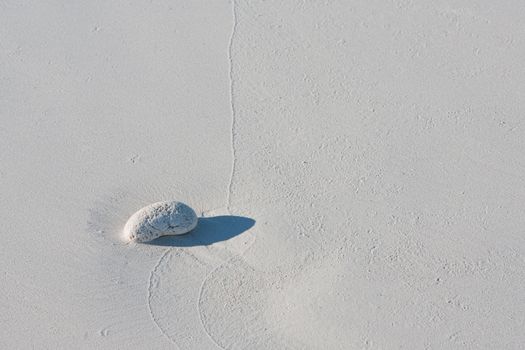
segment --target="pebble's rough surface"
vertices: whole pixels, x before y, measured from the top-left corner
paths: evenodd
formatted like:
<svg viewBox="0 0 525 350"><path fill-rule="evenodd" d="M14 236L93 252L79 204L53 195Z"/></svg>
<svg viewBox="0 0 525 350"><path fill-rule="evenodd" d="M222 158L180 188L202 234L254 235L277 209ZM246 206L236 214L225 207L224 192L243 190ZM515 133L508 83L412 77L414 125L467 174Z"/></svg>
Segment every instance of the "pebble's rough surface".
<svg viewBox="0 0 525 350"><path fill-rule="evenodd" d="M151 204L134 213L127 222L124 228L124 238L138 242L147 242L165 235L181 235L189 232L196 227L198 219L193 209L183 203L175 201L164 201Z"/></svg>

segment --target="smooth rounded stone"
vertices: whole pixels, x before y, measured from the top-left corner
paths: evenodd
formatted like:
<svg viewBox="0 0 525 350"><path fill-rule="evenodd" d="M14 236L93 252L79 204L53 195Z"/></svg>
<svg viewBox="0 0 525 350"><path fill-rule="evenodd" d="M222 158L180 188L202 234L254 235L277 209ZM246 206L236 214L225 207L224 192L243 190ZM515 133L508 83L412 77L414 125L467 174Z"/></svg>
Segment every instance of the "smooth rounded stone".
<svg viewBox="0 0 525 350"><path fill-rule="evenodd" d="M187 233L196 227L198 219L193 209L183 203L175 201L164 201L151 204L141 209L132 215L127 222L123 231L125 238L139 242L145 242L150 241L164 235L181 235Z"/></svg>

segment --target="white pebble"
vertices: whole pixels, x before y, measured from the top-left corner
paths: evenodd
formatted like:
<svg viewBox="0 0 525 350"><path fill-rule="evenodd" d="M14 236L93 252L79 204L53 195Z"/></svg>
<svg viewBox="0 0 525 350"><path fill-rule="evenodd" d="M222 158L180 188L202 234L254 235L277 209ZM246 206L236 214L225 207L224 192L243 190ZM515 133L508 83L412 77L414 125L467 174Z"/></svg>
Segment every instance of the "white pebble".
<svg viewBox="0 0 525 350"><path fill-rule="evenodd" d="M183 203L175 201L164 201L151 204L141 209L132 215L127 222L124 228L124 235L126 239L138 242L145 242L150 241L164 235L181 235L187 233L195 228L197 224L197 217L193 209Z"/></svg>

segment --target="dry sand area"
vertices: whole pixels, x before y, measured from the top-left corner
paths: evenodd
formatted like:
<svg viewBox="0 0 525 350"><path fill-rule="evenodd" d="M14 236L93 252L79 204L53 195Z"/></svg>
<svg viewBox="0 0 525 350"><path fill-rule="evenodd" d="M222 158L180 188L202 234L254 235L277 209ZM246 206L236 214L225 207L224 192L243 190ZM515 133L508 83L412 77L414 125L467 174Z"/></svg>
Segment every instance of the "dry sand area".
<svg viewBox="0 0 525 350"><path fill-rule="evenodd" d="M134 0L126 1L0 0L0 349L524 349L525 339L525 2L521 0L323 0L318 1ZM147 244L123 241L122 228L132 213L152 202L177 199L193 207L199 217L197 228L189 235L162 237Z"/></svg>

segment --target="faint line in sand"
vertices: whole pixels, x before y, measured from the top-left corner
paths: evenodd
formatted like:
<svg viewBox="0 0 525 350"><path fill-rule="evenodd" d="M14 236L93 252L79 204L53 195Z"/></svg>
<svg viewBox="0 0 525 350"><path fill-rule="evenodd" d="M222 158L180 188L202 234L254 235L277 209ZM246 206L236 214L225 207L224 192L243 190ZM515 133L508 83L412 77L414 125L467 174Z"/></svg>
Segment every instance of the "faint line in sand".
<svg viewBox="0 0 525 350"><path fill-rule="evenodd" d="M147 302L149 314L153 322L159 330L163 335L165 337L180 350L180 348L167 332L164 331L160 324L157 320L152 310L151 302L152 298L153 286L153 279L156 274L158 269L163 261L171 250L171 249L167 248L164 252L159 259L153 268L150 273L148 284L148 298Z"/></svg>
<svg viewBox="0 0 525 350"><path fill-rule="evenodd" d="M231 0L232 8L232 14L233 20L232 29L229 42L228 49L229 72L230 88L230 96L231 120L231 153L232 161L230 177L228 186L227 190L226 207L227 211L231 214L230 209L231 203L232 187L234 179L234 175L236 166L236 157L235 138L236 116L237 112L235 107L234 90L234 85L233 62L232 56L233 54L233 42L236 34L237 26L237 13L236 4L235 0Z"/></svg>

